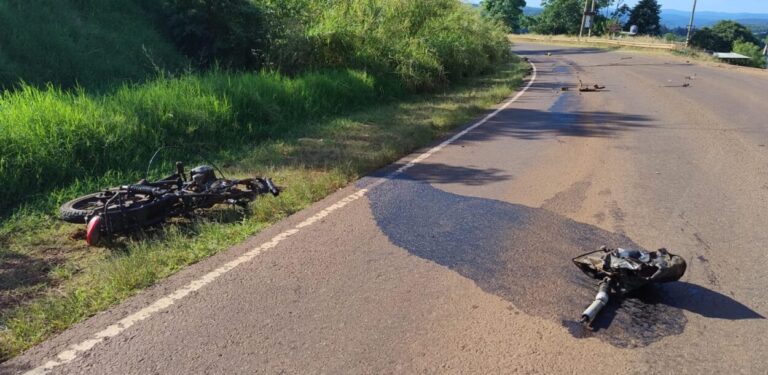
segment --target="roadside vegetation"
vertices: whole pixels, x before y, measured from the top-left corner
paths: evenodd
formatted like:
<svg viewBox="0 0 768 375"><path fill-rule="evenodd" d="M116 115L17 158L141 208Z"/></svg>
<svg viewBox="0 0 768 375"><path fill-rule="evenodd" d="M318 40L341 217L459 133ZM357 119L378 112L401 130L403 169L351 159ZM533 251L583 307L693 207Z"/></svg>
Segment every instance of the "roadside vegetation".
<svg viewBox="0 0 768 375"><path fill-rule="evenodd" d="M711 27L705 27L695 32L691 40L692 45L704 50L718 52L735 52L751 58L742 62L737 60L733 63L760 68L766 68L766 60L762 53L761 45L764 46L763 42L757 38L753 32L745 26L735 21L724 20L719 22Z"/></svg>
<svg viewBox="0 0 768 375"><path fill-rule="evenodd" d="M734 52L747 56L750 60L733 60L727 61L733 64L762 68L766 68L766 59L762 52L768 40L763 40L764 28L760 25L746 26L732 20L723 20L712 26L698 29L693 33L689 46L685 45L687 33L687 28L668 28L661 24L661 6L657 0L640 0L632 7L628 6L625 0L595 0L595 14L590 32L584 29L583 41L601 41L607 39L647 44L651 47L656 44L676 45L674 53L697 59L710 60L711 52ZM524 15L513 11L506 11L505 23L516 26L513 30L536 37L540 36L557 38L561 42L583 42L570 37L579 35L584 4L583 0L544 0L540 14L533 16ZM488 3L484 3L487 12L491 13L499 8L489 8ZM628 35L633 26L637 26L637 34ZM509 1L499 0L499 3L509 4ZM506 21L511 17L514 21Z"/></svg>
<svg viewBox="0 0 768 375"><path fill-rule="evenodd" d="M0 20L14 23L13 33L0 34L0 181L0 325L0 360L8 358L83 319L105 309L191 263L221 251L362 176L445 134L510 94L528 70L510 54L505 26L454 0L397 1L355 0L334 3L320 0L87 1L62 0L49 10L49 2L12 0L0 4ZM231 176L268 175L287 188L279 198L261 198L247 210L224 207L125 238L99 248L85 247L82 227L57 221L57 208L63 201L112 185L135 181L144 176L148 160L156 149L166 147L149 177L158 177L178 159L189 164L213 162Z"/></svg>

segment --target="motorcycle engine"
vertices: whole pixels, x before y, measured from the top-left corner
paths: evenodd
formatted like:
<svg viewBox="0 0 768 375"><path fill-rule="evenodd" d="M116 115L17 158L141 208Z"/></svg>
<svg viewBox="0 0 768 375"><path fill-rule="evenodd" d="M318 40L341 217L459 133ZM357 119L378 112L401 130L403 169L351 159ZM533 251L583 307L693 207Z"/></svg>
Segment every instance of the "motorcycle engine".
<svg viewBox="0 0 768 375"><path fill-rule="evenodd" d="M195 184L201 187L207 186L217 180L214 170L211 166L203 165L195 168L190 171L190 175L191 179L195 182Z"/></svg>

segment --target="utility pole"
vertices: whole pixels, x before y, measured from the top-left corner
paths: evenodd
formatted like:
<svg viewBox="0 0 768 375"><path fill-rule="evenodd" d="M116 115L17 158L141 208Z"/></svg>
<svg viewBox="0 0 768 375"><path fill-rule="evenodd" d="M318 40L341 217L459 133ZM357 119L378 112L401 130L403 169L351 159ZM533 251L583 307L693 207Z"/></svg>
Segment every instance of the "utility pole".
<svg viewBox="0 0 768 375"><path fill-rule="evenodd" d="M692 34L692 28L693 30L695 12L696 8L697 0L693 0L693 7L687 33L686 42L686 47L690 46L690 42Z"/></svg>
<svg viewBox="0 0 768 375"><path fill-rule="evenodd" d="M579 35L579 40L582 38L586 14L588 9L589 0L585 0L584 10L583 13L582 17L580 30Z"/></svg>
<svg viewBox="0 0 768 375"><path fill-rule="evenodd" d="M594 25L595 15L595 0L592 0L591 11L591 16L590 14L591 19L590 26L588 30L588 37L591 37L591 31Z"/></svg>

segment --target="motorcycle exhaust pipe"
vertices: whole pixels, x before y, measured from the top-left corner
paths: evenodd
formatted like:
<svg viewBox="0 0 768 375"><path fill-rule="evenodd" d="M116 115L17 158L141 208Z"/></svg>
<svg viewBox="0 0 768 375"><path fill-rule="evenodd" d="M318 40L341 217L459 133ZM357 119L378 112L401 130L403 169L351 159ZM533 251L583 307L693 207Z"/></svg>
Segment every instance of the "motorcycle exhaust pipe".
<svg viewBox="0 0 768 375"><path fill-rule="evenodd" d="M603 307L607 304L609 299L610 283L610 279L606 278L600 283L598 291L594 301L584 311L581 316L581 322L587 324L592 322Z"/></svg>

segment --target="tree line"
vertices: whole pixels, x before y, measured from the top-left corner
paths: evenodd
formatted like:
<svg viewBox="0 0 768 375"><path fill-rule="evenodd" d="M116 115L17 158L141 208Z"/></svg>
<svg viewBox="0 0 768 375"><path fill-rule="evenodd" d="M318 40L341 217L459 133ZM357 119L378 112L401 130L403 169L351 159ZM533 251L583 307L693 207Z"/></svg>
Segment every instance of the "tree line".
<svg viewBox="0 0 768 375"><path fill-rule="evenodd" d="M532 16L523 14L523 8L526 4L525 0L483 0L482 8L486 15L504 22L512 32L530 32L552 35L565 34L572 35L579 34L586 0L542 0L542 13ZM614 34L617 30L629 30L631 26L637 26L638 35L661 36L670 41L684 41L688 30L684 28L670 29L661 24L661 7L657 0L641 0L633 7L628 6L625 0L595 0L595 13L592 24L592 35ZM768 40L761 40L746 26L732 20L723 20L711 27L705 27L694 31L690 41L691 46L709 51L722 52L736 52L751 58L743 64L764 68L767 64L761 52Z"/></svg>

